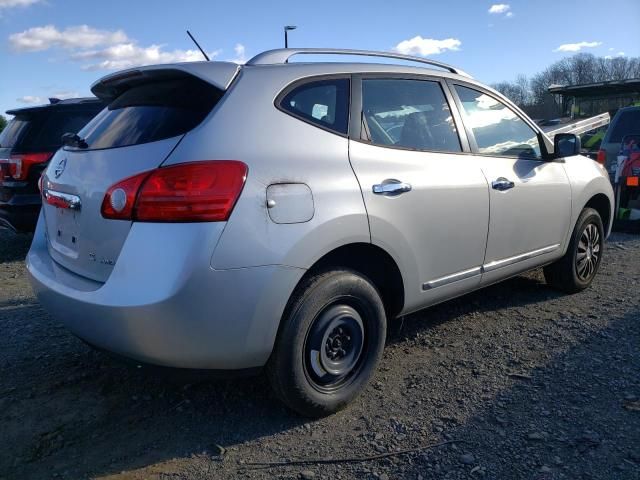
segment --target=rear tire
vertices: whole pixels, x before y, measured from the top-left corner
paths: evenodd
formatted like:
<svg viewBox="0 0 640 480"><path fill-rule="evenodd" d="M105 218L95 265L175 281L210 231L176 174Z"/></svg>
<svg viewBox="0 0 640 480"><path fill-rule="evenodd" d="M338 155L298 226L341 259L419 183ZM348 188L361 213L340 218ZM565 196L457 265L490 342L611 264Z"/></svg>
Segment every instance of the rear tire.
<svg viewBox="0 0 640 480"><path fill-rule="evenodd" d="M590 286L597 272L601 262L604 246L604 231L602 221L598 212L591 208L586 208L581 212L575 227L566 253L561 259L550 265L544 267L544 275L548 284L555 288L568 293L576 293Z"/></svg>
<svg viewBox="0 0 640 480"><path fill-rule="evenodd" d="M281 328L271 357L267 366L267 373L274 392L287 406L304 416L311 417L321 417L339 411L360 394L375 371L383 352L386 336L386 319L384 306L377 290L367 278L355 271L343 269L327 271L311 276L300 285L292 297L283 317Z"/></svg>

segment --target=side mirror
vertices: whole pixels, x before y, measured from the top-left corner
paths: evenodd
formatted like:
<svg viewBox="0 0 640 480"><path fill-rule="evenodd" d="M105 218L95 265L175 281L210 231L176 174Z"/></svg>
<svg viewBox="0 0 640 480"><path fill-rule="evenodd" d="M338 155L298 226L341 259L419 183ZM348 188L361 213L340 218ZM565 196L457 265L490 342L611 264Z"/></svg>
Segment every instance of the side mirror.
<svg viewBox="0 0 640 480"><path fill-rule="evenodd" d="M570 156L579 155L581 150L581 143L580 139L577 135L569 133L560 133L555 135L554 140L554 157L557 158L569 157Z"/></svg>

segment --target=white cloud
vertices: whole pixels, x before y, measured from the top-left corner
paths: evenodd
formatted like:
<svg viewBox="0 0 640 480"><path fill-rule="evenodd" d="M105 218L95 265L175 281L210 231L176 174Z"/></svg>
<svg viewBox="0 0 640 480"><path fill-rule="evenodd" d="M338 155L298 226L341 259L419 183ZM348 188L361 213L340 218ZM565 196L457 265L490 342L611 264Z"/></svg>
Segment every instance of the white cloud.
<svg viewBox="0 0 640 480"><path fill-rule="evenodd" d="M617 54L617 56L624 56L627 54L623 51L619 51Z"/></svg>
<svg viewBox="0 0 640 480"><path fill-rule="evenodd" d="M33 52L54 49L62 49L70 51L67 58L79 63L82 70L115 70L144 65L198 61L205 60L198 49L178 49L168 50L165 45L155 44L144 46L129 38L123 30L104 30L84 25L69 27L62 31L52 24L29 29L9 36L9 43L14 50L20 52ZM235 57L231 61L238 63L246 63L245 46L239 43L234 46ZM207 52L210 59L220 56L221 50Z"/></svg>
<svg viewBox="0 0 640 480"><path fill-rule="evenodd" d="M45 99L41 97L37 96L25 95L27 96L23 96L16 99L17 102L25 104L40 104L45 103Z"/></svg>
<svg viewBox="0 0 640 480"><path fill-rule="evenodd" d="M583 42L564 44L561 45L553 51L556 52L577 52L584 48L593 48L602 45L602 42L595 41L593 42L587 42L583 41Z"/></svg>
<svg viewBox="0 0 640 480"><path fill-rule="evenodd" d="M39 3L43 0L0 0L0 10L12 8L17 7L26 7L36 3Z"/></svg>
<svg viewBox="0 0 640 480"><path fill-rule="evenodd" d="M52 93L49 97L50 98L55 98L63 100L64 99L73 98L77 98L81 96L77 91L61 90L63 91L56 91Z"/></svg>
<svg viewBox="0 0 640 480"><path fill-rule="evenodd" d="M15 33L9 36L9 42L13 49L17 51L42 51L55 47L59 47L68 49L85 48L93 48L106 45L112 45L129 41L126 35L122 30L110 31L97 29L84 25L69 27L64 30L58 30L53 24L40 27L34 27L19 33Z"/></svg>
<svg viewBox="0 0 640 480"><path fill-rule="evenodd" d="M27 104L45 104L49 103L50 98L64 99L75 98L81 97L82 95L76 91L68 90L50 90L48 94L47 93L42 96L31 95L27 95L17 98L16 101L20 103Z"/></svg>
<svg viewBox="0 0 640 480"><path fill-rule="evenodd" d="M514 13L510 11L508 12L507 12L505 16L508 18L510 18L514 16Z"/></svg>
<svg viewBox="0 0 640 480"><path fill-rule="evenodd" d="M234 50L235 54L236 54L235 58L230 60L230 61L235 63L242 64L246 63L247 59L246 60L245 46L239 43L235 45Z"/></svg>
<svg viewBox="0 0 640 480"><path fill-rule="evenodd" d="M418 35L408 40L402 41L395 46L394 50L403 54L407 54L425 56L439 54L449 50L453 51L457 51L461 45L461 41L454 38L441 39L443 40L424 38Z"/></svg>
<svg viewBox="0 0 640 480"><path fill-rule="evenodd" d="M114 45L103 49L81 51L73 54L70 58L84 63L82 70L106 70L123 69L137 66L153 64L200 61L204 59L200 50L180 50L164 51L162 45L152 45L148 47L141 47L132 42ZM213 58L219 55L220 51L208 52L208 57Z"/></svg>
<svg viewBox="0 0 640 480"><path fill-rule="evenodd" d="M511 8L509 4L494 4L489 8L488 13L493 14L500 14L508 12Z"/></svg>

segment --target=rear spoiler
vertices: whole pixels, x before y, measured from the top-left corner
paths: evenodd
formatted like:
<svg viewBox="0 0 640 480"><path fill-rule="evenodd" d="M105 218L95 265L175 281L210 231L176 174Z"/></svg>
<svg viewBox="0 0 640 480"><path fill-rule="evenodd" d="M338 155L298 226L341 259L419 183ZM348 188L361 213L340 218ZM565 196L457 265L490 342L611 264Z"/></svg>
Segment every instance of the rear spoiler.
<svg viewBox="0 0 640 480"><path fill-rule="evenodd" d="M178 78L185 75L190 75L201 79L222 90L227 90L241 68L239 64L228 62L188 62L186 63L146 66L126 70L107 75L96 82L91 86L91 90L94 95L104 101L109 102L133 86L143 84L155 80Z"/></svg>
<svg viewBox="0 0 640 480"><path fill-rule="evenodd" d="M33 106L7 110L6 114L15 116L20 115L25 115L51 109L60 110L69 107L74 108L80 105L97 105L104 106L104 102L98 98L86 97L88 98L78 98L61 100L47 104Z"/></svg>

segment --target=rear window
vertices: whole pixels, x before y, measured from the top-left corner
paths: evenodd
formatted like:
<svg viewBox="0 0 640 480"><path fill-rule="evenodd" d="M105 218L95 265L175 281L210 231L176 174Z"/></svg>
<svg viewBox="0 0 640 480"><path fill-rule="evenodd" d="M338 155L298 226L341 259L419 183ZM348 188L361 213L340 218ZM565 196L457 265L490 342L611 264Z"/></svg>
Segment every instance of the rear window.
<svg viewBox="0 0 640 480"><path fill-rule="evenodd" d="M25 129L28 125L28 120L23 118L16 117L10 121L5 128L0 134L0 148L10 148L14 146L17 142L20 136Z"/></svg>
<svg viewBox="0 0 640 480"><path fill-rule="evenodd" d="M62 144L61 138L64 133L77 133L94 117L97 112L85 110L59 111L53 110L36 118L20 143L20 150L31 151L53 151L58 149Z"/></svg>
<svg viewBox="0 0 640 480"><path fill-rule="evenodd" d="M80 109L59 109L55 108L47 109L40 109L27 115L21 115L14 118L0 135L0 147L5 148L11 148L16 152L37 152L56 151L62 144L61 136L67 132L76 133L83 127L97 114L99 106L87 107Z"/></svg>
<svg viewBox="0 0 640 480"><path fill-rule="evenodd" d="M114 100L80 131L79 135L86 141L89 149L103 149L135 145L152 142L184 134L199 125L220 99L224 92L209 84L194 77L158 81L130 88Z"/></svg>
<svg viewBox="0 0 640 480"><path fill-rule="evenodd" d="M640 134L640 109L633 110L622 111L614 125L609 139L609 143L619 143L625 135L636 134Z"/></svg>

